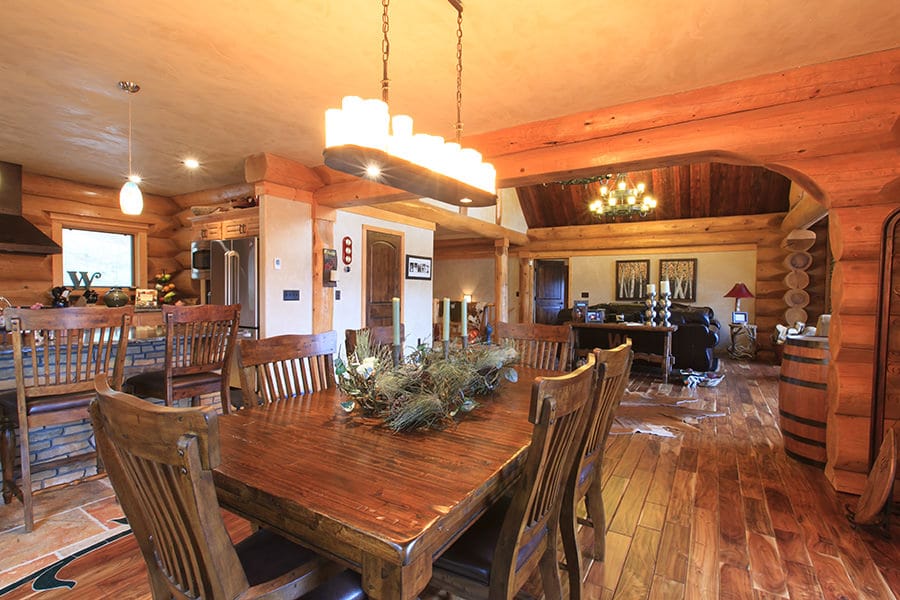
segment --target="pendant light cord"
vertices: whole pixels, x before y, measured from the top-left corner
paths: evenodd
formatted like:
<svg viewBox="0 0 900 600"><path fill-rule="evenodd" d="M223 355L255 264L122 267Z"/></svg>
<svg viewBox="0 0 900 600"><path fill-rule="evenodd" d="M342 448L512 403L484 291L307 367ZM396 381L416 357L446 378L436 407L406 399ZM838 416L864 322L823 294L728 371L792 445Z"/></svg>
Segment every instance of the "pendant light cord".
<svg viewBox="0 0 900 600"><path fill-rule="evenodd" d="M383 9L382 26L383 35L382 46L383 76L381 84L382 88L382 101L387 104L389 97L389 89L388 66L390 51L390 44L388 35L389 31L389 17L388 12L389 4L389 0L382 0Z"/></svg>
<svg viewBox="0 0 900 600"><path fill-rule="evenodd" d="M128 103L128 120L129 124L128 137L128 175L129 181L133 174L132 167L132 101L131 94L129 94Z"/></svg>

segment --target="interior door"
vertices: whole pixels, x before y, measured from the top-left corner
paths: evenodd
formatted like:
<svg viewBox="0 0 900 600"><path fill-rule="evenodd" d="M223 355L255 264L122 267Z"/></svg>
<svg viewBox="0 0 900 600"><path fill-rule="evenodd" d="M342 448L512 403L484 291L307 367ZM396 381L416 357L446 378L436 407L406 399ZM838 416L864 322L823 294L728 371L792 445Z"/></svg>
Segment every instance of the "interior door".
<svg viewBox="0 0 900 600"><path fill-rule="evenodd" d="M392 297L401 297L401 252L402 236L373 230L366 230L366 260L365 325L369 327L380 326L388 326L392 324Z"/></svg>
<svg viewBox="0 0 900 600"><path fill-rule="evenodd" d="M558 312L567 305L567 292L568 266L565 261L543 260L536 260L535 265L535 301L534 306L536 323L549 324L555 324Z"/></svg>

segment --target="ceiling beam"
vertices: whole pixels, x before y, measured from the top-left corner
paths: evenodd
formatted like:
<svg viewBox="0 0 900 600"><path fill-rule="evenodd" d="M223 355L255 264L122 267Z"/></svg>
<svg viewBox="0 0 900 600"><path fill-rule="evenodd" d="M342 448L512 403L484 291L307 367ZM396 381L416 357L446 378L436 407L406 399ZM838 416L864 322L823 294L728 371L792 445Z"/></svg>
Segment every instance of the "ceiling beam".
<svg viewBox="0 0 900 600"><path fill-rule="evenodd" d="M253 183L265 181L306 191L313 191L321 188L324 184L320 177L313 169L295 161L265 152L246 157L244 166L246 182Z"/></svg>
<svg viewBox="0 0 900 600"><path fill-rule="evenodd" d="M494 239L508 238L511 244L520 245L527 244L529 239L527 234L485 221L440 208L424 202L416 200L396 202L380 205L379 208L402 215L434 222L449 230L473 234L479 237Z"/></svg>
<svg viewBox="0 0 900 600"><path fill-rule="evenodd" d="M824 205L809 195L804 194L802 198L792 207L782 222L780 227L781 231L788 232L798 229L807 229L827 215L828 211Z"/></svg>

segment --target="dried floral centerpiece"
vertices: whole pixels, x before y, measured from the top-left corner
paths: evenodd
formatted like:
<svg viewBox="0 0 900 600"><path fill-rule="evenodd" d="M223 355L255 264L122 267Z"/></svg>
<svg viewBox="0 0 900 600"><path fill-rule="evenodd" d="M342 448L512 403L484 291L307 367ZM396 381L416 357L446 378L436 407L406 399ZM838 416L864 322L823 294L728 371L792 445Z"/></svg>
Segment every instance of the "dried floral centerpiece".
<svg viewBox="0 0 900 600"><path fill-rule="evenodd" d="M446 359L439 353L421 345L405 361L393 366L389 347L370 344L367 332L362 332L358 338L355 351L345 361L339 357L336 363L337 386L350 398L340 404L345 411L352 412L358 408L364 415L381 419L386 426L396 431L412 430L419 428L439 428L448 425L461 412L466 413L479 406L475 398L494 392L503 380L517 381L517 372L510 365L516 361L517 353L513 348L487 345L472 345L465 349L452 350Z"/></svg>

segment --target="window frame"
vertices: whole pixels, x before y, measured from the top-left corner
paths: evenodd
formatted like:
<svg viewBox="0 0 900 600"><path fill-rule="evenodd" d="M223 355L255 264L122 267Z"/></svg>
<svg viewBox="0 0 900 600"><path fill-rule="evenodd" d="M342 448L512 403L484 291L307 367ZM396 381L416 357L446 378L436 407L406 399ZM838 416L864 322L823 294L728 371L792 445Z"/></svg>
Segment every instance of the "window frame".
<svg viewBox="0 0 900 600"><path fill-rule="evenodd" d="M147 256L149 223L129 221L97 217L54 213L50 213L52 239L62 247L62 232L63 228L133 235L133 269L135 281L133 288L146 288L148 279ZM66 282L63 270L63 262L62 253L52 255L52 273L54 286L69 286L72 282ZM98 285L91 288L98 289L108 289L109 286Z"/></svg>

